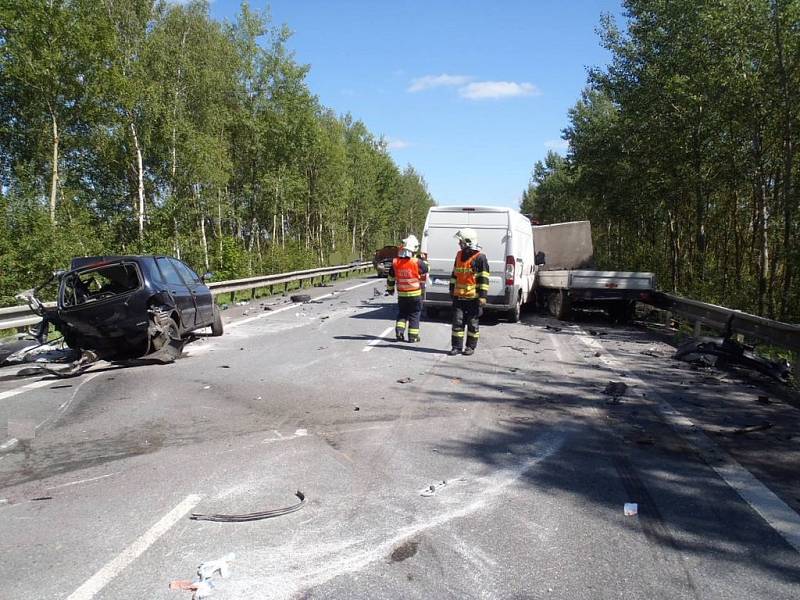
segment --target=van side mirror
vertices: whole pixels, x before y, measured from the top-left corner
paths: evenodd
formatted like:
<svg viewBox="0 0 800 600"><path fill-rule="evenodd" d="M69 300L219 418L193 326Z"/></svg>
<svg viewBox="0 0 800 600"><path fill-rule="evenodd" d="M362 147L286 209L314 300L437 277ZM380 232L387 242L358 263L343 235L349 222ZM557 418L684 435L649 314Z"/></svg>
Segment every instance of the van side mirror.
<svg viewBox="0 0 800 600"><path fill-rule="evenodd" d="M546 262L546 256L544 252L540 251L536 253L535 258L535 265L544 265Z"/></svg>

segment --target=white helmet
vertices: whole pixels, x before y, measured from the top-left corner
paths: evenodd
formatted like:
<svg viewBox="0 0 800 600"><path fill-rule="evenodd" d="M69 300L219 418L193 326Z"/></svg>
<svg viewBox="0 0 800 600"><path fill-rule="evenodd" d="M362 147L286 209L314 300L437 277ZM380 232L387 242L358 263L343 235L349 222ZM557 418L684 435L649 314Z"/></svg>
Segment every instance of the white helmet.
<svg viewBox="0 0 800 600"><path fill-rule="evenodd" d="M468 247L475 250L479 249L477 232L471 228L463 228L458 231L455 235L458 240Z"/></svg>
<svg viewBox="0 0 800 600"><path fill-rule="evenodd" d="M417 238L412 234L411 234L401 241L401 248L398 254L402 257L410 257L419 250L419 242Z"/></svg>

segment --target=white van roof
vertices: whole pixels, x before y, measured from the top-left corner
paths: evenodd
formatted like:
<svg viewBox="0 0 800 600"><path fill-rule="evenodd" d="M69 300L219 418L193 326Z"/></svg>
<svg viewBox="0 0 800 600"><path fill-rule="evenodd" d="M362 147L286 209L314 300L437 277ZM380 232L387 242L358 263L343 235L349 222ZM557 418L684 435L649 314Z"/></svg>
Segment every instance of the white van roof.
<svg viewBox="0 0 800 600"><path fill-rule="evenodd" d="M431 212L495 212L500 213L517 212L516 210L506 207L472 205L459 205L455 206L437 206L429 208Z"/></svg>

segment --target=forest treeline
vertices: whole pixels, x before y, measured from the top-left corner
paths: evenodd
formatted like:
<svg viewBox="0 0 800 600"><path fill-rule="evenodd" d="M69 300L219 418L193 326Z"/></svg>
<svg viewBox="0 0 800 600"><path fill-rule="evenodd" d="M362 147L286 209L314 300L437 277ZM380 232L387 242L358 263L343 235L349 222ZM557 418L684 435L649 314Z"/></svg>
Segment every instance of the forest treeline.
<svg viewBox="0 0 800 600"><path fill-rule="evenodd" d="M70 256L102 254L163 253L178 256L200 271L210 270L220 279L350 261L420 229L432 200L422 176L410 166L400 169L388 154L386 142L348 115L337 115L322 105L306 84L307 66L298 63L286 47L290 32L243 3L235 22L220 22L210 18L208 2L171 3L151 0L0 0L0 304L13 304L13 293L38 282L55 268L67 267Z"/></svg>
<svg viewBox="0 0 800 600"><path fill-rule="evenodd" d="M625 0L626 23L622 26L606 16L600 26L602 43L612 56L607 67L590 70L587 87L569 113L569 123L562 135L569 145L565 158L553 152L535 165L529 185L523 193L522 208L544 222L591 219L597 260L605 268L655 270L661 287L686 296L787 321L800 322L800 172L800 0L728 0L724 2L689 0Z"/></svg>

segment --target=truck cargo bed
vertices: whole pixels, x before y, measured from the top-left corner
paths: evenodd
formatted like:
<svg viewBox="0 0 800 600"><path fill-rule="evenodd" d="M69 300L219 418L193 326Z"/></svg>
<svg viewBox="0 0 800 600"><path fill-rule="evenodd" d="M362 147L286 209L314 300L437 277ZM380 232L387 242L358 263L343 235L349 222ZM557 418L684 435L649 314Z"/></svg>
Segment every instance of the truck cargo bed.
<svg viewBox="0 0 800 600"><path fill-rule="evenodd" d="M539 286L547 288L577 290L625 290L650 291L654 289L655 278L653 273L643 272L597 271L587 270L555 270L551 271L538 271L537 282Z"/></svg>

